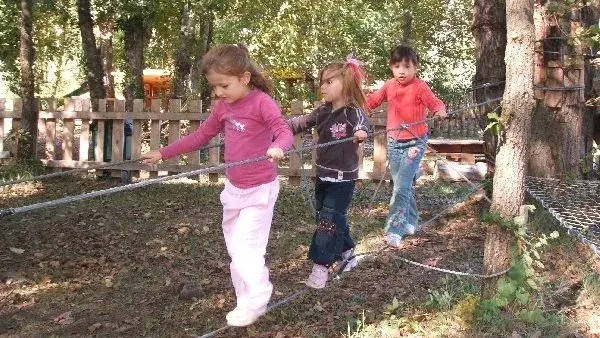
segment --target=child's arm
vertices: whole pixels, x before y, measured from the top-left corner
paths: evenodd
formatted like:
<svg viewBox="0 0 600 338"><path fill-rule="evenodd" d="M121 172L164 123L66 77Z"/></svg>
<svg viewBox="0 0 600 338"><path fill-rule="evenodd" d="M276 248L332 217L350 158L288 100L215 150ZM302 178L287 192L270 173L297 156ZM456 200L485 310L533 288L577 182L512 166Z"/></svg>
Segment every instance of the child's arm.
<svg viewBox="0 0 600 338"><path fill-rule="evenodd" d="M383 102L387 101L387 89L389 81L388 81L378 90L368 95L367 96L367 109L372 110L376 108L382 104Z"/></svg>
<svg viewBox="0 0 600 338"><path fill-rule="evenodd" d="M310 114L299 116L293 118L288 120L287 122L291 129L294 135L301 133L312 128L316 125L317 117L318 113L321 108L320 107L313 110Z"/></svg>
<svg viewBox="0 0 600 338"><path fill-rule="evenodd" d="M282 115L279 106L272 100L264 100L261 104L260 109L264 119L268 127L274 134L274 138L272 143L267 151L267 155L271 158L270 161L282 159L284 156L283 152L289 149L293 143L293 137L292 132Z"/></svg>
<svg viewBox="0 0 600 338"><path fill-rule="evenodd" d="M424 83L419 92L419 97L428 110L434 114L432 115L442 118L447 117L445 104L438 98L435 95L428 85Z"/></svg>
<svg viewBox="0 0 600 338"><path fill-rule="evenodd" d="M196 150L208 143L216 135L223 130L224 125L219 119L213 107L213 111L209 116L205 122L201 124L199 128L194 132L179 140L172 144L157 150L142 155L143 161L146 163L154 163L161 159L166 159L174 157L178 155Z"/></svg>
<svg viewBox="0 0 600 338"><path fill-rule="evenodd" d="M360 143L366 139L368 135L368 133L371 129L371 124L369 120L366 116L363 110L358 108L355 108L347 114L348 121L352 124L353 128L353 134L356 138L356 142Z"/></svg>

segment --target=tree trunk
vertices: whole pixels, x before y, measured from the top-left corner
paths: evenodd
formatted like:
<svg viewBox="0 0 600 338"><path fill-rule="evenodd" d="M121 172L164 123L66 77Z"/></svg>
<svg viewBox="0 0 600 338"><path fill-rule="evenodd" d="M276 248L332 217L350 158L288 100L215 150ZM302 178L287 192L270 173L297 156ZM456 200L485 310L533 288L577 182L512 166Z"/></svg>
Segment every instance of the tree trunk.
<svg viewBox="0 0 600 338"><path fill-rule="evenodd" d="M115 98L115 79L113 74L114 68L114 54L113 41L114 21L111 20L97 24L100 29L100 54L103 66L106 85L106 92L108 98Z"/></svg>
<svg viewBox="0 0 600 338"><path fill-rule="evenodd" d="M478 87L486 84L490 84L474 91L474 102L481 103L496 98L502 97L504 90L504 84L506 69L504 58L507 38L506 27L506 9L505 0L475 0L475 17L472 29L476 44L476 72L472 87ZM489 130L484 133L485 149L484 149L489 168L493 168L497 151L498 138ZM492 121L486 116L495 110L499 115L500 101L479 106L480 126L482 130Z"/></svg>
<svg viewBox="0 0 600 338"><path fill-rule="evenodd" d="M190 72L192 64L192 57L195 46L195 33L190 18L190 6L187 2L183 7L181 13L180 41L177 49L174 54L175 72L173 80L171 84L171 98L181 98L185 96L186 90L186 80Z"/></svg>
<svg viewBox="0 0 600 338"><path fill-rule="evenodd" d="M96 39L94 33L94 23L90 11L90 0L77 0L77 8L78 18L82 42L82 46L85 64L87 81L89 85L91 102L95 103L100 99L106 98L106 92L103 80L104 73L99 50L96 46Z"/></svg>
<svg viewBox="0 0 600 338"><path fill-rule="evenodd" d="M20 38L20 70L21 74L20 83L20 90L22 98L22 109L21 126L18 132L18 158L23 159L33 159L35 156L35 148L37 137L37 131L38 111L35 96L35 90L34 73L33 69L35 54L33 38L33 0L21 0L20 5L21 15Z"/></svg>
<svg viewBox="0 0 600 338"><path fill-rule="evenodd" d="M559 87L567 88L559 91L538 90L537 98L544 98L539 102L533 115L532 124L537 127L532 129L529 163L529 176L545 177L583 178L586 154L590 154L593 143L593 131L591 127L593 119L593 110L585 108L584 88L585 82L585 69L583 53L580 45L570 45L567 39L573 35L582 22L579 9L573 9L570 14L556 15L557 21L545 20L538 20L542 26L537 29L544 34L539 38L544 39L543 50L543 63L538 67L538 71L543 72L539 82L545 87ZM544 15L544 7L539 6L540 17ZM548 35L556 39L547 39Z"/></svg>
<svg viewBox="0 0 600 338"><path fill-rule="evenodd" d="M201 70L202 59L204 55L209 49L212 43L213 35L213 30L214 18L211 12L204 16L204 21L201 27L198 53L195 60L194 60L192 69L190 73L191 94L199 98L204 102L210 102L210 89L204 78L202 77ZM207 105L203 105L203 111L210 107Z"/></svg>
<svg viewBox="0 0 600 338"><path fill-rule="evenodd" d="M505 57L507 80L502 106L502 116L506 121L503 140L496 158L496 168L493 181L493 193L491 211L500 214L503 218L511 220L519 214L519 210L524 198L524 181L532 111L534 106L533 76L534 46L535 35L533 20L534 0L507 0L506 5L507 31L508 40ZM497 224L492 224L488 229L485 242L484 257L484 270L486 274L498 272L509 266L509 249L512 239L512 234L502 229ZM483 290L486 297L495 295L497 278L486 279Z"/></svg>
<svg viewBox="0 0 600 338"><path fill-rule="evenodd" d="M144 24L144 18L140 15L135 15L123 21L125 58L126 58L125 69L125 80L124 93L127 109L131 110L133 106L133 99L144 99L143 77L144 63L144 50L146 34L146 28Z"/></svg>

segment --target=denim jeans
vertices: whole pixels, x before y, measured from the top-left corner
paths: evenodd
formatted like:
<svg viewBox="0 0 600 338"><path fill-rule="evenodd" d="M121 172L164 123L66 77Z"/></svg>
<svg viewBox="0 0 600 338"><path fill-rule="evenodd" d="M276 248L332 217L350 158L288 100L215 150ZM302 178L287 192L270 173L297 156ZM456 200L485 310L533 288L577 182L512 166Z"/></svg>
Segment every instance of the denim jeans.
<svg viewBox="0 0 600 338"><path fill-rule="evenodd" d="M341 259L341 253L354 247L355 245L350 235L347 219L347 212L354 193L355 181L336 182L324 181L317 177L315 187L316 209L317 213L316 217L317 227L314 233L308 255L311 260L317 264L328 266Z"/></svg>
<svg viewBox="0 0 600 338"><path fill-rule="evenodd" d="M417 229L419 216L417 205L413 193L413 182L419 167L420 162L424 154L427 138L399 141L388 137L388 156L391 174L393 181L393 191L390 203L385 229L389 233L396 234L402 236L405 234L405 227L407 224L412 225Z"/></svg>

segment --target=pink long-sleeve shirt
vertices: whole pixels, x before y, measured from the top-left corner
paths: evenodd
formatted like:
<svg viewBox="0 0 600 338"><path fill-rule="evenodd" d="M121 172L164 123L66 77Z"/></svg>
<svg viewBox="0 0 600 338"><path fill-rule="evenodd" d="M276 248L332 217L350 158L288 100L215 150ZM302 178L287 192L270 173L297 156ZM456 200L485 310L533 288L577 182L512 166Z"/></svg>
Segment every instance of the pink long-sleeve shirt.
<svg viewBox="0 0 600 338"><path fill-rule="evenodd" d="M196 131L176 142L159 150L164 159L171 158L181 154L196 150L205 145L214 137L224 130L225 156L225 162L229 163L264 156L269 148L278 147L285 151L289 149L293 142L293 134L283 117L277 103L267 94L258 90L253 90L243 98L231 104L220 100L214 106L211 113L207 119ZM277 176L277 164L266 160L228 168L225 175L234 186L244 189L253 187L273 181Z"/></svg>
<svg viewBox="0 0 600 338"><path fill-rule="evenodd" d="M445 110L445 106L443 102L437 98L430 88L422 79L415 78L411 81L401 85L397 80L393 79L387 81L384 86L372 94L368 96L367 103L369 109L373 109L377 107L386 100L388 104L387 113L387 129L394 129L398 128L403 124L409 124L425 120L426 116L426 108L432 113ZM413 139L417 137L423 137L428 133L427 123L421 123L410 127L406 130L393 131L388 133L389 136L397 140Z"/></svg>

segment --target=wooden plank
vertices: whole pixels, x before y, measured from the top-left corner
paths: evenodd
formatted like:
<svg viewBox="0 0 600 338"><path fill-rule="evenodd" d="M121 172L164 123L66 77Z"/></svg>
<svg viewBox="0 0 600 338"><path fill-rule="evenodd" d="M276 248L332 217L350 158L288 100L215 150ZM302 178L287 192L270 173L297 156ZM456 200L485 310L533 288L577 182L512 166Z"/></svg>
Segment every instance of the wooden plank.
<svg viewBox="0 0 600 338"><path fill-rule="evenodd" d="M82 119L81 123L81 127L79 143L79 160L87 161L89 158L90 133L90 119ZM76 105L76 108L80 108L83 113L89 112L91 109L91 103L89 99L81 100L81 106Z"/></svg>
<svg viewBox="0 0 600 338"><path fill-rule="evenodd" d="M169 120L169 126L168 145L172 144L179 140L180 140L181 126L180 121L173 120ZM181 100L177 99L170 99L169 102L169 113L179 113L181 110ZM170 165L178 164L181 156L175 156L167 161Z"/></svg>
<svg viewBox="0 0 600 338"><path fill-rule="evenodd" d="M292 117L299 116L303 115L303 101L295 100L291 102L291 113ZM289 169L298 169L302 167L301 158L301 154L297 153L291 156L289 160ZM296 149L300 148L302 145L302 133L294 135L294 142L293 144ZM299 185L301 181L301 177L297 176L290 176L288 182L294 185Z"/></svg>
<svg viewBox="0 0 600 338"><path fill-rule="evenodd" d="M46 119L45 122L45 159L56 159L56 119ZM48 108L49 111L55 111L57 107L56 100L52 99L54 100L49 101Z"/></svg>
<svg viewBox="0 0 600 338"><path fill-rule="evenodd" d="M142 144L142 120L133 120L132 128L131 147L131 159L137 159L141 158ZM134 99L133 109L134 113L138 113L143 111L144 105L144 99ZM139 177L139 171L134 171L130 173L130 177Z"/></svg>
<svg viewBox="0 0 600 338"><path fill-rule="evenodd" d="M161 125L161 119L156 117L160 116L161 106L161 99L151 99L151 111L152 115L149 117L152 119L150 125L150 150L158 150L160 147ZM157 177L158 173L159 172L150 170L149 177Z"/></svg>
<svg viewBox="0 0 600 338"><path fill-rule="evenodd" d="M375 135L374 139L373 160L374 162L373 167L373 171L377 173L384 173L386 170L387 146L387 133L380 133ZM375 127L375 132L378 132L384 129L384 127Z"/></svg>
<svg viewBox="0 0 600 338"><path fill-rule="evenodd" d="M15 98L12 102L13 105L12 110L16 113L18 113L19 118L15 117L12 120L10 129L13 133L17 133L20 129L21 124L20 122L20 118L22 111L22 100L19 98ZM10 144L10 148L9 150L15 157L18 151L18 136Z"/></svg>
<svg viewBox="0 0 600 338"><path fill-rule="evenodd" d="M111 162L119 162L123 161L124 130L124 119L115 119L112 123L112 149ZM125 111L125 100L115 100L115 105L114 109L117 111Z"/></svg>
<svg viewBox="0 0 600 338"><path fill-rule="evenodd" d="M95 161L100 162L104 161L104 136L105 130L104 121L97 121L97 126L96 141L94 151L94 155ZM106 99L98 99L98 107L99 113L105 113L107 108Z"/></svg>
<svg viewBox="0 0 600 338"><path fill-rule="evenodd" d="M473 165L469 164L463 164L441 161L436 161L436 167L434 170L434 180L442 179L441 180L456 182L457 181L466 181L457 171L466 177L471 181L483 181L487 172L487 166L484 162L479 162Z"/></svg>
<svg viewBox="0 0 600 338"><path fill-rule="evenodd" d="M202 110L202 100L191 100L188 107L189 115L196 113L200 113ZM196 166L200 164L200 151L194 151L188 155L188 165ZM200 120L190 120L190 128L189 132L192 133L196 131L200 125ZM189 178L200 180L200 175L199 175L194 177L193 176Z"/></svg>

